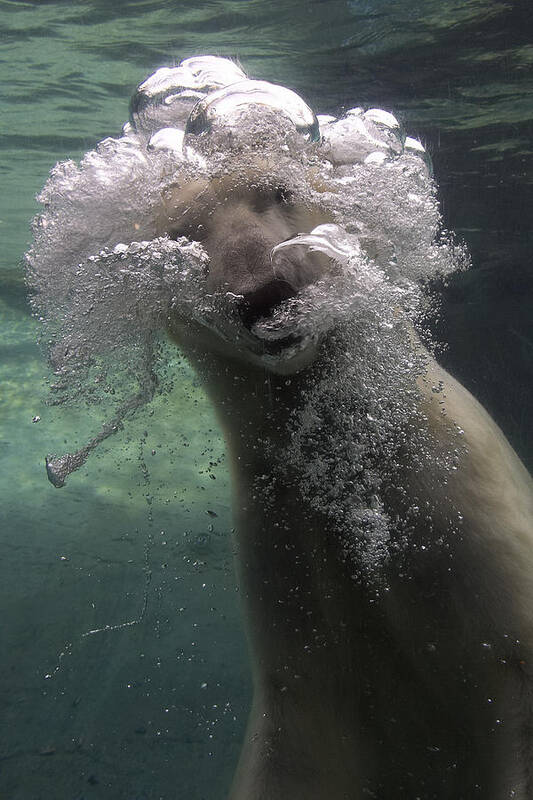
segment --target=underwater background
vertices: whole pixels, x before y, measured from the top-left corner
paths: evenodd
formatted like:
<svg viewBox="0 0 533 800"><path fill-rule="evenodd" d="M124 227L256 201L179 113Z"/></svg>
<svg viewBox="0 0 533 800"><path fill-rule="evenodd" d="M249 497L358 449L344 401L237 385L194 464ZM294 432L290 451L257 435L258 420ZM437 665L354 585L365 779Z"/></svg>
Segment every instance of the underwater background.
<svg viewBox="0 0 533 800"><path fill-rule="evenodd" d="M439 319L432 321L436 338L447 345L440 359L492 413L529 469L533 469L533 269L531 255L533 220L533 12L530 1L461 0L300 0L193 2L149 2L145 1L19 2L0 0L1 81L4 92L0 138L0 488L0 660L0 797L10 800L171 800L178 798L221 800L226 796L243 735L250 695L249 668L232 559L229 482L221 437L205 397L179 353L169 356L167 379L172 386L130 420L58 491L46 479L44 455L79 448L101 428L101 413L84 406L50 406L50 375L27 300L22 259L31 239L30 222L38 207L34 198L57 160L78 159L104 137L119 135L134 88L157 68L196 54L214 54L238 59L249 76L280 83L297 91L317 112L338 114L355 104L394 111L410 135L420 138L432 156L445 224L468 244L474 266L438 289L444 298Z"/></svg>

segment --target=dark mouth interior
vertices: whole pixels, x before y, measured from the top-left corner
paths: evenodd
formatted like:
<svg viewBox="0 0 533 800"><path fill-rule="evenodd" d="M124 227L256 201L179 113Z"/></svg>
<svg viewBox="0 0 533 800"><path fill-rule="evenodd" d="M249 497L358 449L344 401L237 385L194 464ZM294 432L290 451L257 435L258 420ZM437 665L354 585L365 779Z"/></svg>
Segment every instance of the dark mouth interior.
<svg viewBox="0 0 533 800"><path fill-rule="evenodd" d="M259 321L270 318L279 304L297 295L297 291L287 282L281 279L276 279L252 293L245 295L239 309L239 315L245 327L249 330ZM265 353L271 355L279 355L289 347L300 344L302 337L294 334L290 334L281 338L272 340L262 340L262 345Z"/></svg>
<svg viewBox="0 0 533 800"><path fill-rule="evenodd" d="M253 292L245 294L239 311L242 322L250 330L256 322L262 319L271 317L277 306L284 301L297 296L297 291L288 282L282 279L274 279Z"/></svg>

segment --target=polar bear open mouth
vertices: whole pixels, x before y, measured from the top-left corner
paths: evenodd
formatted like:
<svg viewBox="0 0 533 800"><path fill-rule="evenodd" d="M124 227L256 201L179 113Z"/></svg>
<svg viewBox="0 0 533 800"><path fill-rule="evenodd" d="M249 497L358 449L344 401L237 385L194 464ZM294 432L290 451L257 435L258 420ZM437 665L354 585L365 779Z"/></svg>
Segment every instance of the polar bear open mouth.
<svg viewBox="0 0 533 800"><path fill-rule="evenodd" d="M70 160L56 165L40 195L43 210L33 223L34 243L26 257L34 311L43 323L50 360L57 376L56 399L98 402L116 394L130 410L132 396L144 403L154 391L158 332L167 330L173 318L196 321L236 346L241 356L266 369L284 373L304 368L326 331L348 319L373 315L382 326L392 326L398 306L414 318L421 303L420 283L436 275L449 273L466 259L464 252L443 235L429 159L419 141L406 137L393 114L377 109L351 108L340 118L316 115L294 91L263 81L249 80L239 66L224 58L205 56L182 61L177 67L159 69L136 88L122 137L104 139L77 164ZM272 275L260 301L242 310L247 286L225 283L225 226L232 212L237 246L262 243L257 263ZM252 209L259 233L255 239L239 220L243 208Z"/></svg>

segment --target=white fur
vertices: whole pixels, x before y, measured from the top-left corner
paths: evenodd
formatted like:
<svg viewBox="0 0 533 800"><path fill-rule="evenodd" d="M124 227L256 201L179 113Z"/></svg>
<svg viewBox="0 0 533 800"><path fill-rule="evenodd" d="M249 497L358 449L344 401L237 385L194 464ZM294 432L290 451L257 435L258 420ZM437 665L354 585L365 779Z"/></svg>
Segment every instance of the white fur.
<svg viewBox="0 0 533 800"><path fill-rule="evenodd" d="M205 382L225 431L233 472L239 572L248 623L255 696L230 800L436 800L533 798L533 725L532 702L533 638L533 487L531 478L495 423L470 393L423 352L426 368L412 387L417 399L413 420L436 451L457 456L452 467L418 469L413 455L398 456L391 485L380 491L392 528L403 531L376 581L357 562L358 549L347 550L345 528L309 498L298 462L281 468L275 457L286 450L294 425L294 412L337 355L331 350L289 378L271 373L246 358L246 353L194 322L171 320L170 330ZM209 233L206 249L234 224L231 212L224 229L224 209L219 207L217 227ZM224 264L225 275L231 275L232 263ZM306 230L318 222L314 213ZM422 347L411 337L414 352Z"/></svg>

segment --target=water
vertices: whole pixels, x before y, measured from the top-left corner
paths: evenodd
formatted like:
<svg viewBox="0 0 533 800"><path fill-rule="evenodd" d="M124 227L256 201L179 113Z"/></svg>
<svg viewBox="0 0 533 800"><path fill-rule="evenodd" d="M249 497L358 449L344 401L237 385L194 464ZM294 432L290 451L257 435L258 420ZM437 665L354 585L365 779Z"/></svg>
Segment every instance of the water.
<svg viewBox="0 0 533 800"><path fill-rule="evenodd" d="M291 86L317 111L334 113L358 105L391 109L432 154L446 224L467 239L475 270L459 275L446 289L437 334L450 345L443 359L492 411L527 464L533 465L532 387L533 351L530 250L532 193L531 14L527 3L365 3L233 2L181 4L141 2L68 4L2 2L3 78L7 90L2 141L2 365L2 582L3 722L0 783L9 800L45 798L224 798L240 745L249 696L249 674L232 564L228 478L221 439L207 402L190 371L175 352L167 355L167 390L133 418L57 492L46 480L43 456L83 446L101 428L101 406L54 407L47 405L50 379L26 302L19 261L30 240L29 221L38 209L34 199L55 161L79 157L107 135L119 136L133 88L156 68L202 52L238 57L247 74Z"/></svg>

